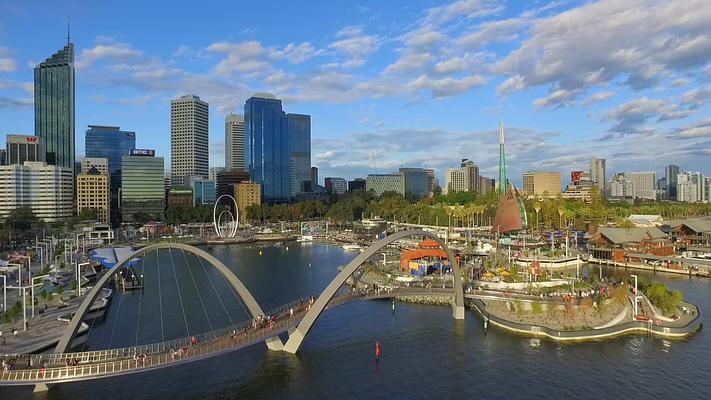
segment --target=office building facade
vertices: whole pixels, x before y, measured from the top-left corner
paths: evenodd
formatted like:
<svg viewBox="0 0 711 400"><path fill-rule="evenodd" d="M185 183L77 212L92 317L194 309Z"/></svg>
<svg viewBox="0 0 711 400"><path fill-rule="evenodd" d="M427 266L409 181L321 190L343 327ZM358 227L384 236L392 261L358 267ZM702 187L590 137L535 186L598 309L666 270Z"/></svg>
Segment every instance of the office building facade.
<svg viewBox="0 0 711 400"><path fill-rule="evenodd" d="M356 178L348 182L348 191L351 192L361 189L365 190L366 188L366 180L362 178Z"/></svg>
<svg viewBox="0 0 711 400"><path fill-rule="evenodd" d="M239 222L246 221L247 213L247 208L253 205L261 205L261 185L253 182L243 182L238 184L234 185L234 193L233 195L236 200L239 214L238 217Z"/></svg>
<svg viewBox="0 0 711 400"><path fill-rule="evenodd" d="M74 59L74 46L69 42L66 46L34 68L34 87L35 135L43 139L46 149L45 159L48 164L73 169L75 164L75 82Z"/></svg>
<svg viewBox="0 0 711 400"><path fill-rule="evenodd" d="M109 176L106 172L108 163L106 160L106 167L101 171L94 166L90 166L86 169L82 168L82 173L77 175L76 179L77 211L79 214L85 209L96 210L97 220L101 222L110 223L110 202L109 195L110 189Z"/></svg>
<svg viewBox="0 0 711 400"><path fill-rule="evenodd" d="M205 179L196 179L194 180L190 180L189 185L192 189L193 193L193 206L198 207L213 205L216 200L216 181Z"/></svg>
<svg viewBox="0 0 711 400"><path fill-rule="evenodd" d="M666 192L668 200L677 200L677 188L678 176L681 171L679 165L671 165L665 166L665 184L667 192Z"/></svg>
<svg viewBox="0 0 711 400"><path fill-rule="evenodd" d="M427 197L429 193L428 178L427 172L422 168L400 168L399 173L404 177L405 193L408 196L412 199L418 200Z"/></svg>
<svg viewBox="0 0 711 400"><path fill-rule="evenodd" d="M366 176L366 190L372 190L376 196L380 196L386 192L394 192L405 196L405 180L402 174L371 174Z"/></svg>
<svg viewBox="0 0 711 400"><path fill-rule="evenodd" d="M561 191L560 172L525 172L523 175L523 189L529 197L556 197Z"/></svg>
<svg viewBox="0 0 711 400"><path fill-rule="evenodd" d="M26 207L31 209L36 217L45 222L56 222L63 221L71 217L73 213L73 200L74 196L73 185L74 174L72 169L47 164L43 162L35 162L27 161L22 165L16 164L12 165L0 166L0 193L4 193L0 198L0 218L4 220L13 209Z"/></svg>
<svg viewBox="0 0 711 400"><path fill-rule="evenodd" d="M599 189L601 194L605 195L607 193L606 182L606 159L592 159L590 162L590 180L592 180L594 185L596 185Z"/></svg>
<svg viewBox="0 0 711 400"><path fill-rule="evenodd" d="M311 180L311 119L310 115L296 114L286 114L287 128L290 146L290 174L291 196L295 196L300 193L306 192Z"/></svg>
<svg viewBox="0 0 711 400"><path fill-rule="evenodd" d="M171 185L176 186L185 186L185 177L193 175L208 178L209 174L209 105L197 96L193 95L185 95L171 100Z"/></svg>
<svg viewBox="0 0 711 400"><path fill-rule="evenodd" d="M634 197L639 199L652 200L657 200L656 181L656 172L624 172L623 175L627 181L634 183Z"/></svg>
<svg viewBox="0 0 711 400"><path fill-rule="evenodd" d="M35 136L23 135L6 135L6 151L5 156L7 165L14 165L12 164L24 165L25 160L35 162L35 161L44 162L46 155L46 147L43 138Z"/></svg>
<svg viewBox="0 0 711 400"><path fill-rule="evenodd" d="M231 171L227 171L219 172L216 177L216 196L218 197L224 195L232 195L234 192L234 185L243 182L249 181L249 175L244 171L233 170Z"/></svg>
<svg viewBox="0 0 711 400"><path fill-rule="evenodd" d="M225 119L225 169L236 169L241 171L245 171L245 156L244 152L245 146L245 130L244 115L229 113Z"/></svg>
<svg viewBox="0 0 711 400"><path fill-rule="evenodd" d="M445 189L447 194L451 194L459 192L471 192L478 193L480 183L478 166L472 161L467 159L462 159L459 168L451 168L447 170L446 179L446 185Z"/></svg>
<svg viewBox="0 0 711 400"><path fill-rule="evenodd" d="M258 93L247 99L244 107L245 129L245 158L250 178L261 185L262 197L265 202L283 202L288 201L291 195L291 169L290 144L285 113L283 112L281 100L277 99L272 94Z"/></svg>
<svg viewBox="0 0 711 400"><path fill-rule="evenodd" d="M347 182L344 178L336 177L326 177L324 180L324 185L327 192L337 195L343 195L347 190Z"/></svg>
<svg viewBox="0 0 711 400"><path fill-rule="evenodd" d="M163 157L155 157L153 150L146 151L137 149L122 158L121 172L122 176L121 199L120 203L123 222L134 222L136 214L141 213L149 214L154 219L162 220L165 207L165 182L164 161Z"/></svg>

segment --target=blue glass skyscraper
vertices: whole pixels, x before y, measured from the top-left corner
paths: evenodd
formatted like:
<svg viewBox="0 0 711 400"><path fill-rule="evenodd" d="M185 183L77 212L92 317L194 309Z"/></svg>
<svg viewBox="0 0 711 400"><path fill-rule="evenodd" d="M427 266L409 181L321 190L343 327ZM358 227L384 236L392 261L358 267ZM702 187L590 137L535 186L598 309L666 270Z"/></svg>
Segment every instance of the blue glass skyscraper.
<svg viewBox="0 0 711 400"><path fill-rule="evenodd" d="M57 165L65 168L74 169L75 165L75 119L74 48L72 42L68 44L34 68L35 135L43 139L46 146L46 160L48 164Z"/></svg>
<svg viewBox="0 0 711 400"><path fill-rule="evenodd" d="M310 141L311 135L311 119L310 115L294 114L287 114L287 128L290 144L290 166L291 196L295 196L299 193L304 192L311 180L311 145Z"/></svg>
<svg viewBox="0 0 711 400"><path fill-rule="evenodd" d="M244 108L245 130L245 159L250 177L255 182L261 184L263 199L268 202L284 202L289 200L291 193L290 152L290 144L286 116L282 109L282 102L271 94L257 93L247 100Z"/></svg>
<svg viewBox="0 0 711 400"><path fill-rule="evenodd" d="M110 179L110 187L111 219L114 224L120 222L120 218L118 210L118 191L122 184L122 176L121 172L122 164L122 157L129 155L130 150L135 149L136 145L135 132L127 131L123 131L118 127L89 125L85 138L85 157L107 158L108 162Z"/></svg>

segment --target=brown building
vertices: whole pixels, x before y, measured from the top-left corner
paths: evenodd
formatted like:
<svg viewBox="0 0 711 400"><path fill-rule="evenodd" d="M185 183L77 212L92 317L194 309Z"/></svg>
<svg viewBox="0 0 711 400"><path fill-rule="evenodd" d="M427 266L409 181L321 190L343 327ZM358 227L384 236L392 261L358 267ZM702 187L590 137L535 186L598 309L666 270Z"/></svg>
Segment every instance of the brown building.
<svg viewBox="0 0 711 400"><path fill-rule="evenodd" d="M247 172L235 170L229 171L223 171L217 173L216 182L216 187L217 197L224 195L232 195L237 192L235 192L234 186L242 182L249 182L249 176Z"/></svg>
<svg viewBox="0 0 711 400"><path fill-rule="evenodd" d="M539 197L543 196L548 197L556 197L561 191L561 187L560 172L525 172L523 175L523 190L527 193L528 197L534 196Z"/></svg>
<svg viewBox="0 0 711 400"><path fill-rule="evenodd" d="M193 207L193 192L191 187L185 186L178 186L172 188L168 190L167 194L166 203L168 208L173 207Z"/></svg>
<svg viewBox="0 0 711 400"><path fill-rule="evenodd" d="M86 173L78 174L76 178L77 192L77 213L85 209L93 209L97 211L97 220L108 224L109 220L109 175L100 173L97 169L92 167Z"/></svg>
<svg viewBox="0 0 711 400"><path fill-rule="evenodd" d="M261 205L261 185L253 182L242 182L234 185L234 196L236 200L239 214L239 218L242 222L246 219L246 209L252 205Z"/></svg>

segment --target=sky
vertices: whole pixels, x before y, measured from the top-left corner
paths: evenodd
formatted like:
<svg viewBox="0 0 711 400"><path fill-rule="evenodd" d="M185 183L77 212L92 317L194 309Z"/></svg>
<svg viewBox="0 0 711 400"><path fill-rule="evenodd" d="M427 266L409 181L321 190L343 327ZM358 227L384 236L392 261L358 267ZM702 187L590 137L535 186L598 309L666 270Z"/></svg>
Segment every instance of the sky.
<svg viewBox="0 0 711 400"><path fill-rule="evenodd" d="M319 167L319 175L351 178L395 171L399 166L435 168L443 185L446 168L457 167L462 157L476 161L483 175L498 176L498 121L502 120L506 128L507 169L511 180L519 185L523 171L561 171L564 186L571 170L588 169L591 157L607 158L607 174L625 171L655 171L662 177L664 165L677 164L684 170L711 173L711 10L708 0L495 1L485 0L429 1L333 1L211 2L174 1L170 3L127 0L118 2L25 0L6 0L0 3L0 134L34 134L33 67L66 44L68 16L76 52L76 155L83 156L86 125L112 125L136 132L138 148L153 148L170 163L170 99L182 94L193 93L210 103L210 166L224 166L224 116L229 112L242 113L245 100L255 92L271 92L283 101L285 111L312 115L312 165Z"/></svg>

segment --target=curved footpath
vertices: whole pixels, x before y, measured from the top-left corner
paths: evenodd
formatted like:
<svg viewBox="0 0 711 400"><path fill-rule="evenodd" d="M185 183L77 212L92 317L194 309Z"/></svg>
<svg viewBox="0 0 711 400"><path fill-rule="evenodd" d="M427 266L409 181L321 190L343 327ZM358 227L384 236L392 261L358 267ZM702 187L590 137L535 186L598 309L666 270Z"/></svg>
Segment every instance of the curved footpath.
<svg viewBox="0 0 711 400"><path fill-rule="evenodd" d="M516 323L493 315L486 310L486 304L481 299L471 298L468 303L484 318L488 318L492 325L502 328L511 332L539 337L546 337L556 341L567 342L597 340L605 339L626 334L638 333L649 334L667 338L683 338L695 332L703 326L700 320L701 314L699 309L693 304L686 302L687 306L691 306L697 310L695 317L685 325L679 326L667 326L663 323L658 325L651 321L630 321L598 329L570 331L558 331L547 327Z"/></svg>

